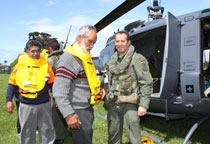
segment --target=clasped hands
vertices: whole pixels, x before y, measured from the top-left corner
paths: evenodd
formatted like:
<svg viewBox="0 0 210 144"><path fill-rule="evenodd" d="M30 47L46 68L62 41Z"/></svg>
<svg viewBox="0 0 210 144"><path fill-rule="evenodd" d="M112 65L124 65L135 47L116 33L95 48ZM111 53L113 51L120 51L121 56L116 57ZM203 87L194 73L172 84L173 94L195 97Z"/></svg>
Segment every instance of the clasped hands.
<svg viewBox="0 0 210 144"><path fill-rule="evenodd" d="M80 120L78 115L74 113L69 115L65 118L66 120L66 122L68 126L69 127L73 129L80 129L81 124L82 124Z"/></svg>

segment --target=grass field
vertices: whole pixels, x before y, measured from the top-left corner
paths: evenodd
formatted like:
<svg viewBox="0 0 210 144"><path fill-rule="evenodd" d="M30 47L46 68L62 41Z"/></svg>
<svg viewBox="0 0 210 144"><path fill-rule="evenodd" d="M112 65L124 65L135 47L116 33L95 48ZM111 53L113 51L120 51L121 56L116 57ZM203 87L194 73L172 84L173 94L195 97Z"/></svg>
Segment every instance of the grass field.
<svg viewBox="0 0 210 144"><path fill-rule="evenodd" d="M189 130L196 120L179 120L165 121L164 119L155 117L148 116L141 119L141 127L144 132L171 144L179 144L184 141L185 136ZM1 113L0 120L0 144L18 144L19 142L18 135L16 131L16 122L17 114L15 110L12 115L7 113L5 108L6 102L5 104L6 94L7 84L9 76L8 74L0 74L0 115ZM93 144L107 144L107 122L103 119L96 116L95 117L93 128L94 129L93 140ZM192 137L189 144L210 144L210 119L208 121L201 125L196 132ZM103 102L98 105L94 106L94 110L95 114L99 114L105 117L106 112L102 105L103 105ZM71 144L72 140L70 131L68 131L65 140L64 144ZM123 138L123 144L129 144L129 141L124 131Z"/></svg>

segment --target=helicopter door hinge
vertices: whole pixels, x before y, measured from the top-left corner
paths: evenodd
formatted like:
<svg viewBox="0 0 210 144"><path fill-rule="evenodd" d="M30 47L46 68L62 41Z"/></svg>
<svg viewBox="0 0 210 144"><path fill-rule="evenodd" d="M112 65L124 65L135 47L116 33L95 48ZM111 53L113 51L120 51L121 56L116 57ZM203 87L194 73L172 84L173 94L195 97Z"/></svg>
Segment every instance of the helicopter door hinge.
<svg viewBox="0 0 210 144"><path fill-rule="evenodd" d="M187 24L182 24L180 21L179 26L181 28Z"/></svg>
<svg viewBox="0 0 210 144"><path fill-rule="evenodd" d="M184 73L184 70L178 70L177 72L181 74Z"/></svg>

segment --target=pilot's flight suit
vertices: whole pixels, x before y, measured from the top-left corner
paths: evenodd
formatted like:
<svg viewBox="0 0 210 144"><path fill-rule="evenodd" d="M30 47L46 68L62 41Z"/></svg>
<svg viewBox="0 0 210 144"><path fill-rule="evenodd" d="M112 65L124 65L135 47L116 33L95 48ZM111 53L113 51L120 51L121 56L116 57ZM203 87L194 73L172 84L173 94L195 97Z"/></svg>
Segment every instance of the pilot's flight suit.
<svg viewBox="0 0 210 144"><path fill-rule="evenodd" d="M127 53L123 56L119 56L116 51L108 64L108 70L107 68L109 79L109 92L107 96L108 106L108 133L109 137L108 144L122 144L123 122L124 122L126 130L127 135L129 138L132 144L141 144L141 137L139 125L140 120L138 116L138 106L142 106L148 109L150 100L150 96L152 92L152 78L149 69L147 60L141 55L134 52L134 47L130 46Z"/></svg>

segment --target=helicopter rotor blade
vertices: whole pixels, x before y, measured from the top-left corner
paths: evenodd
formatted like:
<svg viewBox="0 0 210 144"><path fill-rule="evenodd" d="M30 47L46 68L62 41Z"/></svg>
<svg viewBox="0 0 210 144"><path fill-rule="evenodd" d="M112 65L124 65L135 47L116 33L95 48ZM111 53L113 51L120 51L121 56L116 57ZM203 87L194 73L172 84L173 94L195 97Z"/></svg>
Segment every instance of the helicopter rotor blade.
<svg viewBox="0 0 210 144"><path fill-rule="evenodd" d="M95 26L97 30L97 32L98 32L111 23L117 19L121 16L123 15L141 3L145 1L146 0L125 0L125 2L124 2L116 8L102 19L97 23L96 22Z"/></svg>

